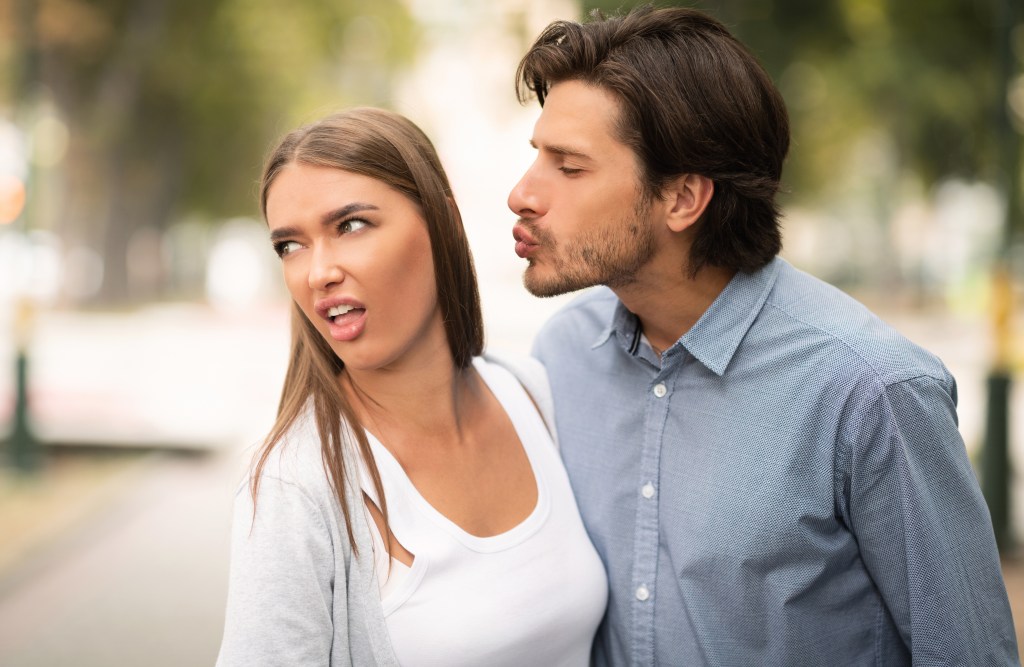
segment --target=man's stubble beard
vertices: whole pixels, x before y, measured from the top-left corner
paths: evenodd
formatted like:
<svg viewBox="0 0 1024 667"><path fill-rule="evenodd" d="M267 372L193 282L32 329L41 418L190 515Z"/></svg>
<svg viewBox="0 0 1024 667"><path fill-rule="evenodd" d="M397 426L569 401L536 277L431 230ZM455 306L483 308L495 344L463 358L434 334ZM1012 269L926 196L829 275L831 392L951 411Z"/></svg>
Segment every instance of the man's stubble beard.
<svg viewBox="0 0 1024 667"><path fill-rule="evenodd" d="M534 296L551 297L602 284L614 289L626 286L635 282L638 271L649 262L655 252L655 235L650 220L650 200L641 196L636 208L630 217L607 229L589 228L571 241L561 246L557 245L544 228L532 228L531 232L547 253L553 276L540 276L532 259L523 276L524 287Z"/></svg>

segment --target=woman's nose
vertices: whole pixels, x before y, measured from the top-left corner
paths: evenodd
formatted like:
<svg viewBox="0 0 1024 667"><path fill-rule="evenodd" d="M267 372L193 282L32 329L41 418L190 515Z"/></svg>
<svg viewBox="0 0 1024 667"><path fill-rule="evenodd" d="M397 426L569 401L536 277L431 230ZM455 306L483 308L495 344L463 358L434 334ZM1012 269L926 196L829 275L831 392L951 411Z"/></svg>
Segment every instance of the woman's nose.
<svg viewBox="0 0 1024 667"><path fill-rule="evenodd" d="M343 281L345 274L335 255L331 250L328 244L316 243L310 248L311 254L308 279L310 288L316 290L323 291L334 285Z"/></svg>

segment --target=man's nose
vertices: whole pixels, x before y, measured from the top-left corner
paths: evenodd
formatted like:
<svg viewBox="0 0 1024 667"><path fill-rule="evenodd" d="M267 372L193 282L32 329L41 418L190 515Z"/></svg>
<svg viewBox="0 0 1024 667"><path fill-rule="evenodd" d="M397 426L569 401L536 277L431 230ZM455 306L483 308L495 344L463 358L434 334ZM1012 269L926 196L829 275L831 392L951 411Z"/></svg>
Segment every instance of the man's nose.
<svg viewBox="0 0 1024 667"><path fill-rule="evenodd" d="M316 243L310 248L311 256L309 268L309 285L311 289L323 291L344 280L345 274L340 264L328 244L324 243Z"/></svg>
<svg viewBox="0 0 1024 667"><path fill-rule="evenodd" d="M543 203L542 189L536 173L536 161L523 175L519 181L510 192L507 203L510 210L519 217L528 219L543 216L545 207Z"/></svg>

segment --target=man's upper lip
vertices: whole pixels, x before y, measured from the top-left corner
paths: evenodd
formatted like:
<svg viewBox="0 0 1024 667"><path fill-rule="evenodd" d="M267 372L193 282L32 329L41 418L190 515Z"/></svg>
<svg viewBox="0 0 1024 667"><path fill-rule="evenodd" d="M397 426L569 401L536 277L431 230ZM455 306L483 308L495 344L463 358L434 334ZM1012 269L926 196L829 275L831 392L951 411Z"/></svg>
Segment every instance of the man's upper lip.
<svg viewBox="0 0 1024 667"><path fill-rule="evenodd" d="M319 315L325 319L329 319L327 314L330 309L339 306L348 305L354 308L366 309L364 305L354 298L342 296L336 297L329 297L317 300L314 305L314 309Z"/></svg>
<svg viewBox="0 0 1024 667"><path fill-rule="evenodd" d="M522 242L531 245L537 245L537 241L533 238L522 224L516 224L513 228L513 237L516 242Z"/></svg>

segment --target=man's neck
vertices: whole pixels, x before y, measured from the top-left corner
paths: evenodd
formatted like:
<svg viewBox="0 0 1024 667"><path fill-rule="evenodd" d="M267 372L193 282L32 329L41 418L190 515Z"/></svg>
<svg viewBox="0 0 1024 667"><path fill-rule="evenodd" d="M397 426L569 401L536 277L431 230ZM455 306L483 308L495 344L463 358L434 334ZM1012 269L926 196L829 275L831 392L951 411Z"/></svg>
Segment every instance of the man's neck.
<svg viewBox="0 0 1024 667"><path fill-rule="evenodd" d="M652 265L632 284L612 289L628 310L639 317L643 332L654 349L659 353L672 345L694 325L726 287L735 273L733 270L716 267L704 267L692 278L686 269L677 265L660 267Z"/></svg>

